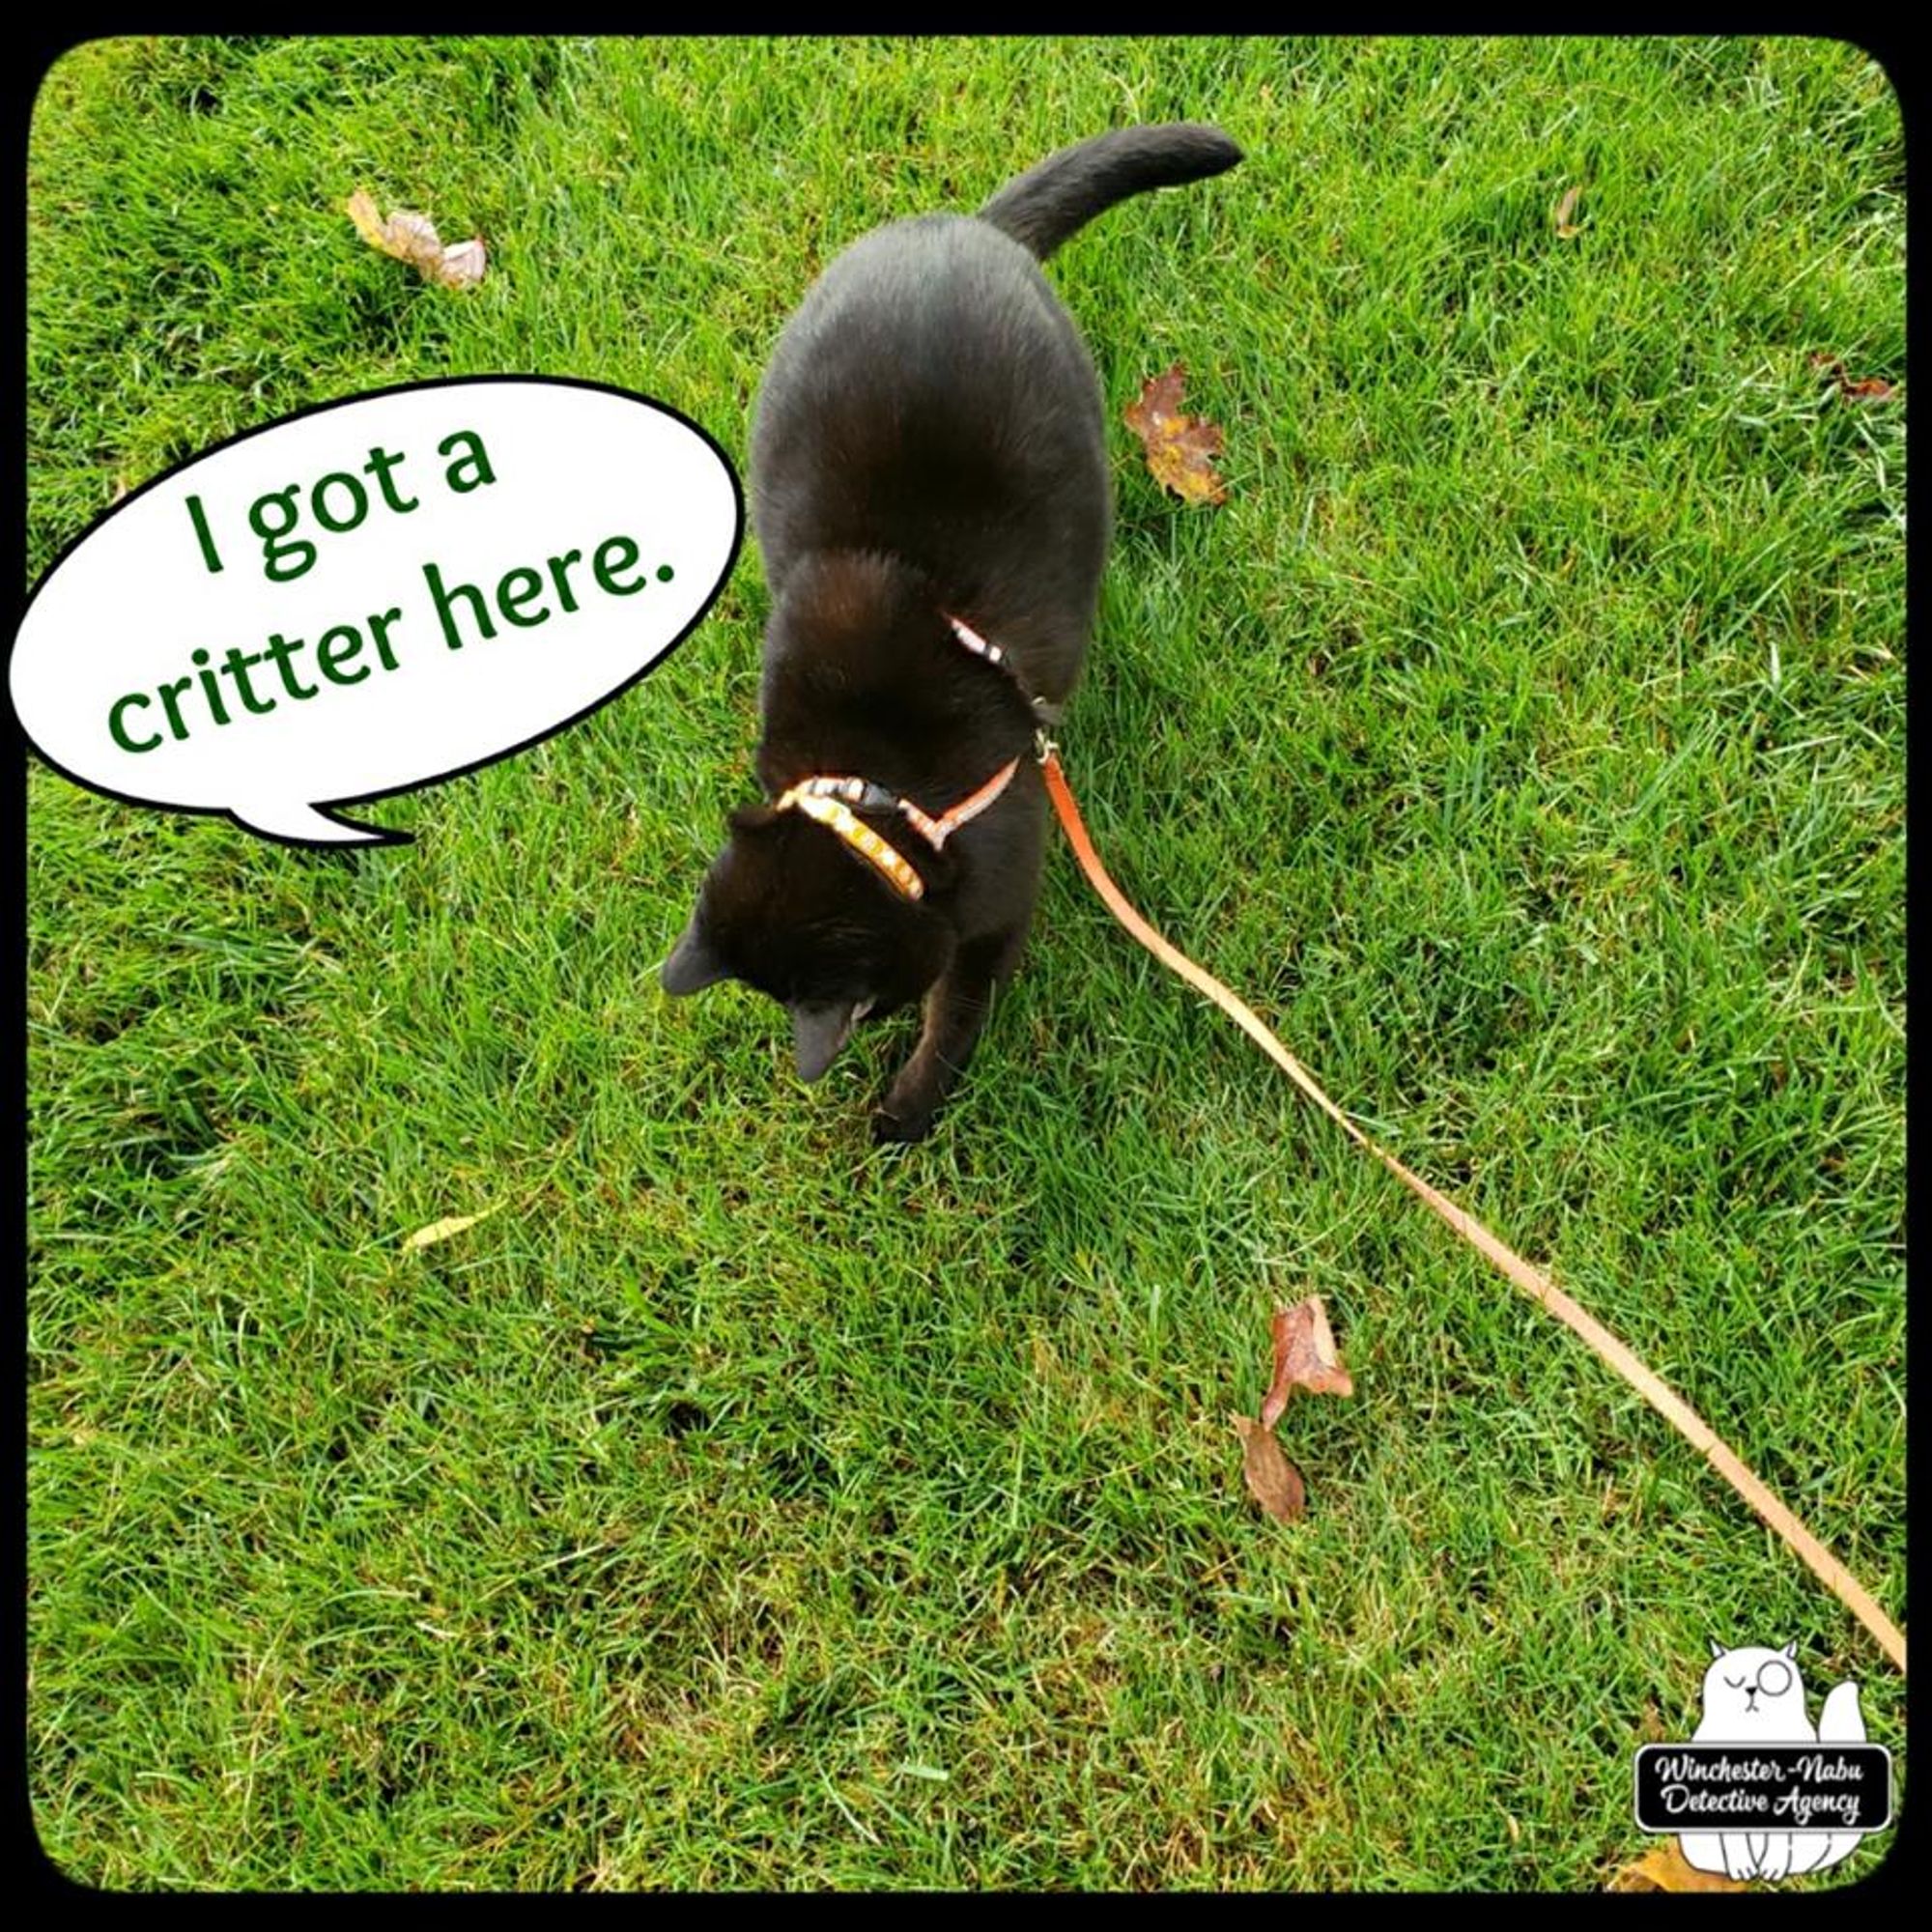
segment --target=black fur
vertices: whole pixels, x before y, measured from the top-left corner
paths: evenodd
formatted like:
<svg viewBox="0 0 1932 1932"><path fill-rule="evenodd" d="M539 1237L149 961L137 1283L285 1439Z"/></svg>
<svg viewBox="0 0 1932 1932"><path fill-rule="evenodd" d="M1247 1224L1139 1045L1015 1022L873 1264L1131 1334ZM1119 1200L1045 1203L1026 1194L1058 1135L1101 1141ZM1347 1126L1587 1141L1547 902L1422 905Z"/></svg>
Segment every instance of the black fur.
<svg viewBox="0 0 1932 1932"><path fill-rule="evenodd" d="M924 1031L875 1117L881 1138L919 1139L969 1057L997 987L1014 968L1033 916L1044 832L1044 790L1029 754L1037 721L1017 683L959 646L946 620L955 614L1009 654L1028 694L1056 711L1075 687L1092 626L1111 527L1100 388L1083 341L1037 265L1088 219L1128 194L1222 171L1241 154L1215 129L1187 125L1123 129L1065 149L1006 186L974 217L927 214L867 234L829 266L780 337L759 397L752 439L753 514L773 601L765 641L757 775L770 797L809 774L863 776L937 815L1017 755L1022 770L999 802L938 853L889 812L864 813L926 880L923 899L907 902L829 831L795 812L742 809L663 979L674 994L735 976L791 1009L802 1073L815 1078L865 1011L876 1017L925 996Z"/></svg>
<svg viewBox="0 0 1932 1932"><path fill-rule="evenodd" d="M1182 184L1222 173L1242 159L1240 149L1217 128L1201 125L1179 124L1121 129L1062 150L1009 184L980 208L979 215L1027 246L1038 260L1044 261L1073 233L1117 201L1145 190Z"/></svg>

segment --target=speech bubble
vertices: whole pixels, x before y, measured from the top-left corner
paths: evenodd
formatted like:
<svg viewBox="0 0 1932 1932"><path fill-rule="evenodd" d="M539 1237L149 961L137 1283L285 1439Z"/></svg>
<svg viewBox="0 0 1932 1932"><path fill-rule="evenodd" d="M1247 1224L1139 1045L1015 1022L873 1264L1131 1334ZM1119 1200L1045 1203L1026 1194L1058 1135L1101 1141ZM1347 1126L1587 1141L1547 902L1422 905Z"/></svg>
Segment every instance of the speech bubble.
<svg viewBox="0 0 1932 1932"><path fill-rule="evenodd" d="M408 842L408 837L341 819L337 810L458 776L524 750L576 722L632 686L691 633L724 585L743 535L744 500L733 467L707 433L667 406L628 391L562 378L481 377L406 385L319 406L237 437L131 493L67 551L36 587L14 643L9 673L14 706L35 751L78 784L131 803L223 814L269 838L300 846Z"/></svg>

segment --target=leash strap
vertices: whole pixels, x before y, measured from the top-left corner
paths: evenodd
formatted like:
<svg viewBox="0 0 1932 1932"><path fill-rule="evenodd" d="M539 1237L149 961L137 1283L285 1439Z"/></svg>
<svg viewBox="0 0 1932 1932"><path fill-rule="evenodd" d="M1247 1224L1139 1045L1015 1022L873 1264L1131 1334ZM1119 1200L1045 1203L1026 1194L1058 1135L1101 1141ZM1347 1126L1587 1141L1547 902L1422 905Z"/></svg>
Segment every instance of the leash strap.
<svg viewBox="0 0 1932 1932"><path fill-rule="evenodd" d="M1041 764L1046 787L1063 829L1090 884L1122 925L1162 964L1203 994L1241 1028L1313 1103L1529 1297L1570 1328L1691 1444L1863 1625L1903 1676L1906 1670L1905 1639L1872 1597L1687 1403L1606 1327L1469 1214L1382 1148L1335 1104L1297 1059L1238 996L1165 940L1125 898L1100 863L1051 743L1041 742Z"/></svg>

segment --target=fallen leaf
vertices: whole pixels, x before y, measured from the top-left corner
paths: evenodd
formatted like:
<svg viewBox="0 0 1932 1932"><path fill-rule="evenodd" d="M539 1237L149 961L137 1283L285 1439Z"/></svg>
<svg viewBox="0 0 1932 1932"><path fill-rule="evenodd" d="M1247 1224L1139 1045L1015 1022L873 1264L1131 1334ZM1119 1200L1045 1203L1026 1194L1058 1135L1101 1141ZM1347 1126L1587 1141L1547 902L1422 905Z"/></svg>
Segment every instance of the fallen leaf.
<svg viewBox="0 0 1932 1932"><path fill-rule="evenodd" d="M414 266L425 278L455 288L473 286L483 276L488 255L480 237L445 247L429 217L412 211L395 211L384 221L369 191L359 188L345 202L345 210L362 239L378 250Z"/></svg>
<svg viewBox="0 0 1932 1932"><path fill-rule="evenodd" d="M1623 1867L1612 1877L1606 1889L1611 1891L1721 1892L1748 1890L1747 1883L1698 1869L1685 1861L1675 1835L1662 1840L1641 1858Z"/></svg>
<svg viewBox="0 0 1932 1932"><path fill-rule="evenodd" d="M111 502L118 505L129 493L129 485L125 474L117 473Z"/></svg>
<svg viewBox="0 0 1932 1932"><path fill-rule="evenodd" d="M1269 1428L1242 1414L1232 1418L1243 1444L1243 1477L1250 1492L1266 1512L1284 1523L1296 1523L1306 1515L1306 1489L1301 1475L1285 1456Z"/></svg>
<svg viewBox="0 0 1932 1932"><path fill-rule="evenodd" d="M444 248L438 277L450 287L469 287L481 280L487 264L486 246L479 237Z"/></svg>
<svg viewBox="0 0 1932 1932"><path fill-rule="evenodd" d="M1575 212L1582 190L1581 185L1574 185L1566 191L1553 211L1552 219L1556 235L1562 239L1573 239L1582 232L1580 226L1573 223L1571 218Z"/></svg>
<svg viewBox="0 0 1932 1932"><path fill-rule="evenodd" d="M1164 375L1148 379L1138 399L1126 408L1123 419L1144 444L1150 471L1160 484L1189 502L1218 504L1229 495L1225 484L1212 468L1212 459L1222 452L1225 438L1220 428L1204 418L1183 413L1180 407L1185 371L1179 361Z"/></svg>
<svg viewBox="0 0 1932 1932"><path fill-rule="evenodd" d="M1889 400L1895 392L1895 385L1887 380L1874 378L1849 379L1842 359L1821 353L1814 353L1809 358L1812 368L1835 382L1840 395L1847 400Z"/></svg>
<svg viewBox="0 0 1932 1932"><path fill-rule="evenodd" d="M414 266L426 275L433 275L440 265L442 254L441 241L429 217L412 211L398 211L390 214L385 225L389 253Z"/></svg>
<svg viewBox="0 0 1932 1932"><path fill-rule="evenodd" d="M1295 1386L1313 1393L1329 1393L1346 1397L1352 1395L1352 1380L1341 1363L1321 1297L1312 1295L1292 1308L1279 1308L1272 1321L1273 1377L1261 1412L1261 1427L1271 1430L1282 1414Z"/></svg>
<svg viewBox="0 0 1932 1932"><path fill-rule="evenodd" d="M387 235L373 198L366 189L358 189L346 201L345 210L365 242L385 252L392 252Z"/></svg>
<svg viewBox="0 0 1932 1932"><path fill-rule="evenodd" d="M446 1240L498 1212L503 1204L499 1204L475 1214L443 1218L414 1232L403 1243L403 1252L415 1251Z"/></svg>

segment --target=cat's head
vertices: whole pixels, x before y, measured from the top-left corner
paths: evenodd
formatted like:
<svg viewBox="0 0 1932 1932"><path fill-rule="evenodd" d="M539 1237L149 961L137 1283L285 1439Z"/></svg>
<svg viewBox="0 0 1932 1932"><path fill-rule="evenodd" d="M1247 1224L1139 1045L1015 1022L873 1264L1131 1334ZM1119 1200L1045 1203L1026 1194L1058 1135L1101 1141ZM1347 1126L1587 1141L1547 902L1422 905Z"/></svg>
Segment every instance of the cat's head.
<svg viewBox="0 0 1932 1932"><path fill-rule="evenodd" d="M706 875L693 919L662 969L661 983L671 996L687 996L725 979L737 979L782 1004L791 1018L799 1075L810 1082L824 1073L859 1020L884 1015L921 999L946 969L956 944L952 924L927 902L903 898L828 831L801 815L759 805L733 812L729 840ZM918 850L919 867L932 884L951 869L951 857ZM893 839L904 849L903 829Z"/></svg>
<svg viewBox="0 0 1932 1932"><path fill-rule="evenodd" d="M1703 1727L1721 1719L1728 1735L1747 1740L1754 1731L1768 1737L1787 1737L1804 1728L1805 1690L1796 1660L1796 1642L1777 1650L1754 1645L1726 1649L1711 1640L1714 1661L1705 1673L1703 1688Z"/></svg>

